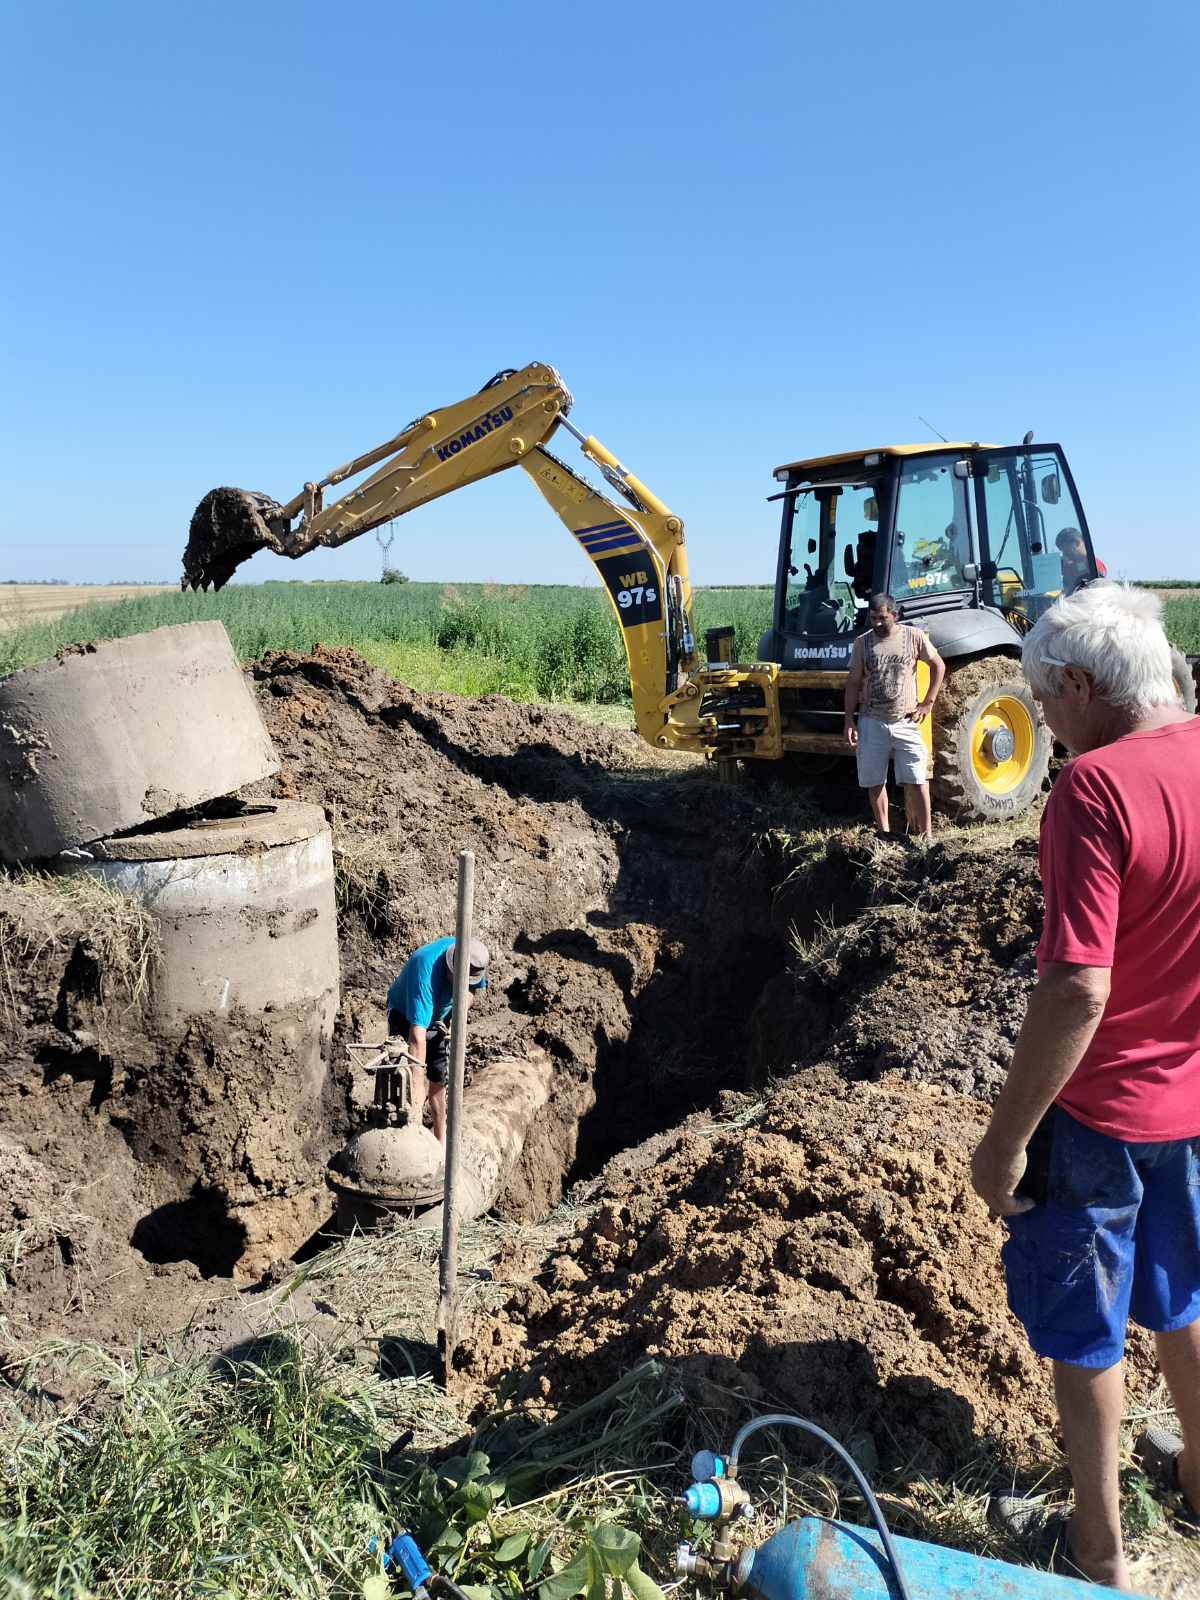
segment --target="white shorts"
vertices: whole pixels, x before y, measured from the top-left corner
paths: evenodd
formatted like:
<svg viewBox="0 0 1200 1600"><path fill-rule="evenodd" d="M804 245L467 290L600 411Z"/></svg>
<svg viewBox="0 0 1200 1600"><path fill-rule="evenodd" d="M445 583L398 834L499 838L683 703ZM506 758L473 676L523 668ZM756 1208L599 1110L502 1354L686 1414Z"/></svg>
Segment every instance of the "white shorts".
<svg viewBox="0 0 1200 1600"><path fill-rule="evenodd" d="M920 725L908 719L889 723L861 714L857 720L858 740L856 750L858 781L861 787L876 787L887 783L889 761L894 759L896 781L901 784L921 784L927 781L928 771L927 752Z"/></svg>

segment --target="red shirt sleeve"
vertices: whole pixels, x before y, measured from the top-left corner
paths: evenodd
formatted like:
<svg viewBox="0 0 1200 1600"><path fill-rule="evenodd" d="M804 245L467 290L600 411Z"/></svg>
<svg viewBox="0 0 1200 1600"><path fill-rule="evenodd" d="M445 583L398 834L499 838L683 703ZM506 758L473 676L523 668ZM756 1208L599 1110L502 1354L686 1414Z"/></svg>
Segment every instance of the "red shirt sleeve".
<svg viewBox="0 0 1200 1600"><path fill-rule="evenodd" d="M1041 821L1040 862L1045 902L1044 928L1038 950L1039 968L1050 961L1109 968L1113 963L1125 854L1125 839L1118 813L1103 787L1072 763L1058 777Z"/></svg>

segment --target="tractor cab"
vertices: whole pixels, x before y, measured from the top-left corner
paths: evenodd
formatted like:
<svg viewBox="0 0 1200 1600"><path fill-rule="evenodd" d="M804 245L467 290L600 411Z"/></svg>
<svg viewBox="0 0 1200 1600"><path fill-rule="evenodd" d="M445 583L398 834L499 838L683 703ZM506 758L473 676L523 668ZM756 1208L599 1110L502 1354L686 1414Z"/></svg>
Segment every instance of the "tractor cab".
<svg viewBox="0 0 1200 1600"><path fill-rule="evenodd" d="M975 639L979 629L950 614L986 610L1007 627L1012 647L1048 605L1097 571L1087 526L1064 455L1056 444L1000 448L971 443L897 446L790 463L776 469L782 515L772 626L760 641L760 659L777 662L785 670L846 670L854 638L866 629L869 596L876 591L892 593L902 619L919 622L949 656L997 648L1001 639Z"/></svg>

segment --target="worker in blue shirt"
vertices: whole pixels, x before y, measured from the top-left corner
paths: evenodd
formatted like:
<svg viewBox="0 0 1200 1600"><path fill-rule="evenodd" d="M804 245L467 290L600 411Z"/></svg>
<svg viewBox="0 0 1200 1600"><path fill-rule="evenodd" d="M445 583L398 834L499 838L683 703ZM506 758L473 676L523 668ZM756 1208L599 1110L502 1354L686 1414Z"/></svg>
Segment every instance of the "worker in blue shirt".
<svg viewBox="0 0 1200 1600"><path fill-rule="evenodd" d="M448 1022L452 1007L456 941L446 936L417 948L389 987L387 998L389 1035L403 1038L416 1065L412 1067L414 1111L419 1123L427 1097L430 1105L434 1132L441 1143L445 1143L446 1085L450 1051L450 1032ZM489 953L483 942L473 938L469 945L469 991L485 988Z"/></svg>

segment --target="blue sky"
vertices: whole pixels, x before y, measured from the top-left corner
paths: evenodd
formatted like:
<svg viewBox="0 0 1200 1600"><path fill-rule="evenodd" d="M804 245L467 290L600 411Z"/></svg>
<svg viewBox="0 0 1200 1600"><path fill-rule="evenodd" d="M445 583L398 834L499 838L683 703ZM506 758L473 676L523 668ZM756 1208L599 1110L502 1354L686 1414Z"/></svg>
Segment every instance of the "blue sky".
<svg viewBox="0 0 1200 1600"><path fill-rule="evenodd" d="M423 412L473 391L498 368L541 358L557 366L577 399L573 421L600 436L686 520L696 582L771 581L777 526L771 468L798 455L930 437L918 414L948 436L1016 441L1028 428L1067 447L1100 554L1126 576L1200 575L1195 483L1200 327L1196 7L1016 2L1004 7L629 3L569 6L260 3L28 5L5 5L5 246L0 256L5 352L0 578L175 579L192 506L216 482L266 490L281 499ZM467 489L398 523L391 560L418 579L585 582L592 571L520 472ZM296 565L259 555L242 576L375 577L380 555L371 535Z"/></svg>

